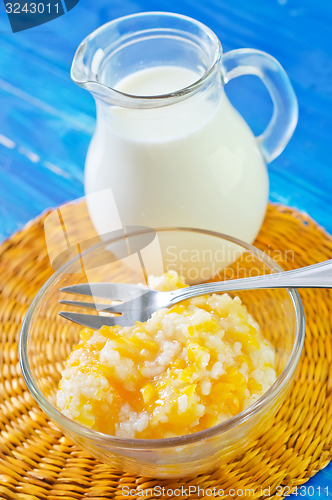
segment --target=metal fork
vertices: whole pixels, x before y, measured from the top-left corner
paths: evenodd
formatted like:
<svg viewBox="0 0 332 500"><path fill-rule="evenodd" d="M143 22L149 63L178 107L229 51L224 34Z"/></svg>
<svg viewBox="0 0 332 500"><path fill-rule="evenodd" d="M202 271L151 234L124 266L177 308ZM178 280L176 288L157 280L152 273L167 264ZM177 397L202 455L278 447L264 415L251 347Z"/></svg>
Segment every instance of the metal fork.
<svg viewBox="0 0 332 500"><path fill-rule="evenodd" d="M101 315L93 315L62 311L58 313L63 317L74 322L90 328L97 329L104 325L112 326L117 325L128 326L133 325L137 321L143 322L148 320L156 310L167 307L191 297L219 292L254 289L283 288L332 288L332 259L299 269L247 278L200 284L166 292L153 290L139 285L108 283L96 283L72 285L61 289L62 292L110 299L119 302L114 305L75 301L61 300L60 304L93 309L102 313ZM103 313L112 313L117 315L103 315Z"/></svg>

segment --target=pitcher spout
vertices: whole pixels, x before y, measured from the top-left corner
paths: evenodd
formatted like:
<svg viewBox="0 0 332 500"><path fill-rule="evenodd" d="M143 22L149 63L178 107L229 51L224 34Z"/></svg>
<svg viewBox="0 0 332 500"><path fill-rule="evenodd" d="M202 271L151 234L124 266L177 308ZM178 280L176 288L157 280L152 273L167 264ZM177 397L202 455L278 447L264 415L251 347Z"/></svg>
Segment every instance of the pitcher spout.
<svg viewBox="0 0 332 500"><path fill-rule="evenodd" d="M117 79L121 73L122 68L119 68L117 63L113 61L114 53L116 49L110 45L104 47L101 45L103 41L100 36L99 29L81 42L76 52L72 63L71 72L71 77L74 82L81 87L89 91L95 99L109 105L113 105L128 108L152 108L171 104L170 100L165 96L156 96L156 98L144 97L133 95L129 95L115 89ZM173 102L179 99L174 97ZM105 25L101 28L105 31Z"/></svg>
<svg viewBox="0 0 332 500"><path fill-rule="evenodd" d="M79 46L76 51L72 64L71 69L71 77L74 82L78 85L84 88L90 82L92 77L91 72L86 60L87 46L87 41L83 41Z"/></svg>
<svg viewBox="0 0 332 500"><path fill-rule="evenodd" d="M76 84L87 90L96 98L98 98L110 104L117 100L117 96L113 94L115 91L100 81L100 69L102 63L105 59L105 53L102 47L95 47L95 44L91 40L91 35L81 42L76 52L72 63L71 72L71 78Z"/></svg>

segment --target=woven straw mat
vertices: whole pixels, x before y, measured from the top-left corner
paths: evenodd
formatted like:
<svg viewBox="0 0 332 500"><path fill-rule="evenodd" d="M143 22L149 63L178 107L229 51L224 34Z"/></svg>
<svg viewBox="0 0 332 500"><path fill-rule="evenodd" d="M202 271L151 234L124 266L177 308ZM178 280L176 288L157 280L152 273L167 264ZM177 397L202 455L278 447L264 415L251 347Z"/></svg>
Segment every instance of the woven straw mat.
<svg viewBox="0 0 332 500"><path fill-rule="evenodd" d="M126 485L137 492L132 498L142 498L139 491L156 485L170 487L195 485L205 489L216 487L224 490L254 488L255 494L249 498L262 498L261 488L270 488L270 495L263 498L280 498L296 486L304 483L318 471L327 465L332 456L331 446L332 442L332 290L300 290L306 317L306 335L304 349L290 395L279 411L270 429L254 443L244 456L240 456L232 463L209 474L201 475L194 479L172 480L155 480L136 476L116 470L100 462L72 443L49 421L27 390L22 377L18 360L18 341L22 320L33 297L52 272L46 250L43 223L45 214L15 234L0 247L0 313L1 331L0 362L2 366L0 381L0 499L56 499L68 500L84 498L94 499L123 498L122 487ZM273 256L291 248L294 252L292 261L278 261L285 269L303 266L332 258L332 238L306 215L282 206L270 205L263 226L255 244Z"/></svg>

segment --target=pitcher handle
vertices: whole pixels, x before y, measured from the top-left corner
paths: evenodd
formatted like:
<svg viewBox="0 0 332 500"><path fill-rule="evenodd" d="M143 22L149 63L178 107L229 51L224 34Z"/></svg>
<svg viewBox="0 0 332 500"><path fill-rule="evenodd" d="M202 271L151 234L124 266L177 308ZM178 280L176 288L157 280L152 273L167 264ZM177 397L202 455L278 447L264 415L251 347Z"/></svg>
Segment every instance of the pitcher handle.
<svg viewBox="0 0 332 500"><path fill-rule="evenodd" d="M227 52L223 55L222 60L224 71L224 79L225 83L236 77L243 75L254 75L259 77L265 85L268 90L273 102L273 115L268 125L263 133L256 138L258 142L265 161L269 163L281 154L294 132L298 118L298 103L292 86L286 73L278 61L273 57L265 52L253 49L238 49Z"/></svg>

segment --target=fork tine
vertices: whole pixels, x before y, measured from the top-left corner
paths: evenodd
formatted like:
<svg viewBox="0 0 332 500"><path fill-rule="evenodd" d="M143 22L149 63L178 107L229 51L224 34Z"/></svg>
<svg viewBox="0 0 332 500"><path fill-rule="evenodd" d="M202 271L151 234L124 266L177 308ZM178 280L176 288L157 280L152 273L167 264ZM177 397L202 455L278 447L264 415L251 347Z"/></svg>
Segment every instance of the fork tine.
<svg viewBox="0 0 332 500"><path fill-rule="evenodd" d="M139 287L136 285L127 284L123 283L119 284L113 283L90 283L88 284L81 284L73 285L66 287L60 289L61 292L72 293L83 295L94 296L102 298L124 301L129 299L138 297L142 295L148 291L145 287Z"/></svg>
<svg viewBox="0 0 332 500"><path fill-rule="evenodd" d="M129 326L136 323L134 320L130 320L130 318L125 318L122 316L115 316L113 317L103 316L84 314L69 312L60 311L58 314L64 318L92 329L100 329L103 325L110 326L120 325L123 326Z"/></svg>
<svg viewBox="0 0 332 500"><path fill-rule="evenodd" d="M77 301L64 300L60 300L59 303L62 304L72 306L80 307L106 312L120 313L128 311L132 311L131 305L132 301L127 302L119 303L115 305L103 304L87 302Z"/></svg>

